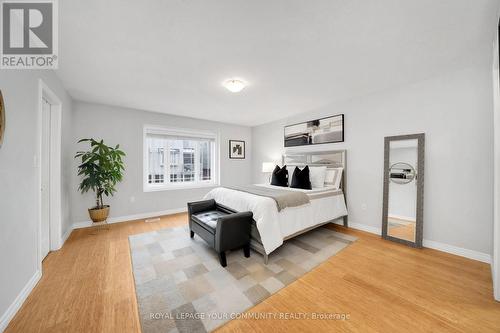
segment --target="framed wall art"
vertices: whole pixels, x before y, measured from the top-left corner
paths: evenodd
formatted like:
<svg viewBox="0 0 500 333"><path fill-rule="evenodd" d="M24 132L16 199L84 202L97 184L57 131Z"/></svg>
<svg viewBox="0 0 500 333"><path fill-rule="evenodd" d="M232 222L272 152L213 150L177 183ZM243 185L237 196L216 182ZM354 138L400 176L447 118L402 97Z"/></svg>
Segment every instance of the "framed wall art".
<svg viewBox="0 0 500 333"><path fill-rule="evenodd" d="M285 126L284 131L284 146L288 147L310 145L319 144L344 142L344 114L337 115L296 124Z"/></svg>
<svg viewBox="0 0 500 333"><path fill-rule="evenodd" d="M229 158L232 159L245 159L245 141L237 140L229 140Z"/></svg>

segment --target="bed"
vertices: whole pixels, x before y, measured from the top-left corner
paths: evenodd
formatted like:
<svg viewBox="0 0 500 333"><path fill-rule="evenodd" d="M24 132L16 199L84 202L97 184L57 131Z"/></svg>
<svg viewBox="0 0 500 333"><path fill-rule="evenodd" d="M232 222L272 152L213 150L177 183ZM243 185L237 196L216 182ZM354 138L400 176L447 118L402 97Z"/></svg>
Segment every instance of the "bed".
<svg viewBox="0 0 500 333"><path fill-rule="evenodd" d="M290 176L297 165L300 169L306 165L313 166L326 166L327 170L337 168L343 168L341 179L337 185L326 183L324 187L307 190L280 187L267 184L256 184L251 192L250 187L219 187L212 190L206 195L204 199L214 199L219 203L238 211L252 211L254 216L251 231L251 248L263 255L266 264L269 255L285 241L303 233L331 222L342 219L344 226L348 226L348 215L345 194L347 168L346 167L346 150L335 150L335 151L288 153L282 157L282 164L287 166ZM290 192L297 196L299 191L302 198L306 196L309 202L296 206L283 208L277 207L277 202L270 197L260 194L267 191L279 193Z"/></svg>

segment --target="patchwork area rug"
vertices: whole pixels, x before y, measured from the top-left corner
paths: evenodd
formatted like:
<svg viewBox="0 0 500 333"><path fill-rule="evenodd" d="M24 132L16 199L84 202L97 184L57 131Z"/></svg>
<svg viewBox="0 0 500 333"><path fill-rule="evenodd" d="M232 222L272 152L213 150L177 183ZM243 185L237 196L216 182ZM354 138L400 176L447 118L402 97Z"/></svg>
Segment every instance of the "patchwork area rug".
<svg viewBox="0 0 500 333"><path fill-rule="evenodd" d="M285 287L356 240L355 237L336 232L327 228L318 228L288 241L270 255L268 265L264 265L262 256L252 250L250 258L245 258L242 250L227 253L227 268L221 267L216 252L197 236L193 239L189 238L188 226L176 228L171 228L130 236L129 239L140 319L143 332L207 332L211 331Z"/></svg>

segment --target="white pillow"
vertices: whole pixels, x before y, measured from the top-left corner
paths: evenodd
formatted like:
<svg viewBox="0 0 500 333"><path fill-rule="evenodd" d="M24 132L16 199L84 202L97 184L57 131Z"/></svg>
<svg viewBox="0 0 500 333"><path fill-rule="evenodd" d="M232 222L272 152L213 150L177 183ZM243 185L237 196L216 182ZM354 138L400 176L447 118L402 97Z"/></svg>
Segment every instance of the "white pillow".
<svg viewBox="0 0 500 333"><path fill-rule="evenodd" d="M327 170L326 166L323 166L319 167L309 167L310 173L310 179L312 188L321 188L325 186L325 179Z"/></svg>
<svg viewBox="0 0 500 333"><path fill-rule="evenodd" d="M343 168L330 168L326 170L325 184L328 185L333 185L335 189L339 189L342 177Z"/></svg>

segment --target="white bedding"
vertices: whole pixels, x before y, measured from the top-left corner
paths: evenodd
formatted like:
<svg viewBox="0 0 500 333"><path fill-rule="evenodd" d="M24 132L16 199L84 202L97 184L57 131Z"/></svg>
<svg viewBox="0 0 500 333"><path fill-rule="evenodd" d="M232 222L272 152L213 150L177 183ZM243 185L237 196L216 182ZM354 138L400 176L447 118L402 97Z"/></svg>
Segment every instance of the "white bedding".
<svg viewBox="0 0 500 333"><path fill-rule="evenodd" d="M289 191L302 191L310 195L310 203L296 207L288 207L279 212L275 202L272 198L260 196L232 189L220 187L211 190L205 197L205 199L214 199L219 203L238 211L252 211L265 251L267 255L283 244L283 239L295 233L316 225L347 215L347 210L344 199L343 193L332 186L316 189L306 190L278 187L265 184L258 184L261 186L291 190ZM332 196L327 196L321 197L321 193L335 192L339 194Z"/></svg>

